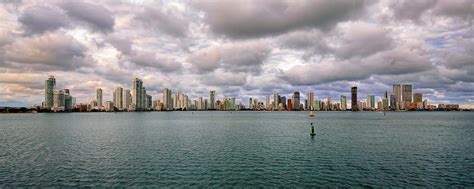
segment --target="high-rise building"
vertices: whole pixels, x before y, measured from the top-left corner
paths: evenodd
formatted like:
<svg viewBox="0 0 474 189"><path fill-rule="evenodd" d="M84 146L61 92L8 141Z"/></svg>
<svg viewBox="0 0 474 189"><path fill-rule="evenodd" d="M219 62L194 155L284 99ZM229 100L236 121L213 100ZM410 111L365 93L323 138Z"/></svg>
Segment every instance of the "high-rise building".
<svg viewBox="0 0 474 189"><path fill-rule="evenodd" d="M273 110L278 110L279 100L279 94L278 93L274 93L274 97L272 98L274 98L273 105Z"/></svg>
<svg viewBox="0 0 474 189"><path fill-rule="evenodd" d="M147 110L147 106L148 102L147 101L147 96L146 89L147 88L143 87L141 89L141 110Z"/></svg>
<svg viewBox="0 0 474 189"><path fill-rule="evenodd" d="M210 104L209 106L211 110L212 110L216 109L215 105L216 101L215 97L216 93L217 92L213 90L211 91L210 92Z"/></svg>
<svg viewBox="0 0 474 189"><path fill-rule="evenodd" d="M352 86L351 89L351 107L352 111L357 111L359 110L357 97L357 86Z"/></svg>
<svg viewBox="0 0 474 189"><path fill-rule="evenodd" d="M144 109L148 110L151 109L153 104L151 103L153 103L152 96L148 94L146 94L145 97L146 100L145 101Z"/></svg>
<svg viewBox="0 0 474 189"><path fill-rule="evenodd" d="M375 97L374 95L370 95L370 108L375 109L376 108L376 104Z"/></svg>
<svg viewBox="0 0 474 189"><path fill-rule="evenodd" d="M327 110L334 110L332 109L333 103L332 102L332 98L333 97L329 96L327 98Z"/></svg>
<svg viewBox="0 0 474 189"><path fill-rule="evenodd" d="M406 85L402 85L402 91L403 101L406 102L412 102L412 85L408 84L404 84Z"/></svg>
<svg viewBox="0 0 474 189"><path fill-rule="evenodd" d="M167 88L166 87L163 91L163 101L164 109L170 111L168 110L172 110L172 101L171 97L172 91Z"/></svg>
<svg viewBox="0 0 474 189"><path fill-rule="evenodd" d="M287 97L283 96L279 99L281 100L282 108L286 110L287 109L287 105L286 98Z"/></svg>
<svg viewBox="0 0 474 189"><path fill-rule="evenodd" d="M97 88L96 91L96 100L98 105L96 106L101 107L103 106L103 97L102 90L101 88Z"/></svg>
<svg viewBox="0 0 474 189"><path fill-rule="evenodd" d="M422 94L420 93L414 93L413 97L413 101L417 103L422 103Z"/></svg>
<svg viewBox="0 0 474 189"><path fill-rule="evenodd" d="M397 105L396 100L396 96L393 94L390 95L390 101L389 99L390 103L390 109L395 110L396 110L396 103Z"/></svg>
<svg viewBox="0 0 474 189"><path fill-rule="evenodd" d="M248 108L249 109L251 110L253 105L253 101L252 97L249 97Z"/></svg>
<svg viewBox="0 0 474 189"><path fill-rule="evenodd" d="M114 105L118 110L122 110L124 109L123 102L123 88L119 87L118 87L114 90L113 97L113 101Z"/></svg>
<svg viewBox="0 0 474 189"><path fill-rule="evenodd" d="M342 111L346 111L347 109L347 97L343 95L341 95L341 109Z"/></svg>
<svg viewBox="0 0 474 189"><path fill-rule="evenodd" d="M293 106L293 110L300 110L300 94L297 90L296 93L295 91L292 98Z"/></svg>
<svg viewBox="0 0 474 189"><path fill-rule="evenodd" d="M51 109L54 105L54 93L56 82L56 81L54 76L50 76L47 80L45 80L45 104L44 108L51 110Z"/></svg>
<svg viewBox="0 0 474 189"><path fill-rule="evenodd" d="M314 95L313 91L309 90L307 93L308 107L307 109L310 110L314 110L313 103L314 105Z"/></svg>
<svg viewBox="0 0 474 189"><path fill-rule="evenodd" d="M399 110L401 108L400 104L402 101L402 92L401 85L399 84L394 84L393 87L393 93L395 97L394 108L395 110Z"/></svg>
<svg viewBox="0 0 474 189"><path fill-rule="evenodd" d="M132 88L131 92L132 100L131 104L132 110L137 111L141 111L143 107L142 106L144 101L143 98L143 81L140 79L136 78L132 80Z"/></svg>
<svg viewBox="0 0 474 189"><path fill-rule="evenodd" d="M130 90L126 89L127 90L123 90L122 97L123 97L122 102L123 110L128 110L130 109L131 99L132 99Z"/></svg>
<svg viewBox="0 0 474 189"><path fill-rule="evenodd" d="M266 96L266 101L265 108L268 112L271 108L270 101L270 96Z"/></svg>
<svg viewBox="0 0 474 189"><path fill-rule="evenodd" d="M54 90L53 103L53 110L56 111L64 111L65 109L65 95L63 90Z"/></svg>

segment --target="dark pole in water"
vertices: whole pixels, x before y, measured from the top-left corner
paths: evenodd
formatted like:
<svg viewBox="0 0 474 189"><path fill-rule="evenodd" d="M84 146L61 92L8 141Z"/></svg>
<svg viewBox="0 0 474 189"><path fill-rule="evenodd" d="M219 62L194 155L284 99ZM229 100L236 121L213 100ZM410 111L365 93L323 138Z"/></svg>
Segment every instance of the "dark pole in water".
<svg viewBox="0 0 474 189"><path fill-rule="evenodd" d="M313 122L311 122L311 134L309 135L314 136L315 135Z"/></svg>

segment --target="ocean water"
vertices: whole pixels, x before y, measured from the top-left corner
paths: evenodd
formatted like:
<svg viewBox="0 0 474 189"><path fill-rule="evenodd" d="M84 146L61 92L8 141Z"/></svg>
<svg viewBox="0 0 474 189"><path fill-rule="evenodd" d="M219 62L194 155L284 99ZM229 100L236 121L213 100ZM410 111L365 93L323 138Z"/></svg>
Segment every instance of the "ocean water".
<svg viewBox="0 0 474 189"><path fill-rule="evenodd" d="M119 186L140 187L144 186L159 187L273 187L279 186L296 187L330 186L383 187L474 187L474 112L388 112L386 116L376 112L317 112L315 117L309 117L307 112L153 112L149 113L75 113L53 114L0 114L0 187L115 187ZM317 135L312 139L309 134L311 121L315 123Z"/></svg>

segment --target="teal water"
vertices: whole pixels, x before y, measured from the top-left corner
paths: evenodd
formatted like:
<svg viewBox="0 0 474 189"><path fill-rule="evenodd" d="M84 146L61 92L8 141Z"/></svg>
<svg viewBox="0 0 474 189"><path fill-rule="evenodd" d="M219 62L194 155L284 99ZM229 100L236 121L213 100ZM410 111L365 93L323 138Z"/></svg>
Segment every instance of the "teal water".
<svg viewBox="0 0 474 189"><path fill-rule="evenodd" d="M341 187L345 186L406 187L418 186L435 187L474 187L474 112L388 112L386 116L375 112L316 112L316 117L310 118L307 112L192 112L153 112L149 113L80 113L58 114L0 114L0 187L114 187L118 186L223 187L249 187L253 186L272 187L282 186L295 187L330 186ZM310 121L315 121L317 134L313 139L309 135L309 125Z"/></svg>

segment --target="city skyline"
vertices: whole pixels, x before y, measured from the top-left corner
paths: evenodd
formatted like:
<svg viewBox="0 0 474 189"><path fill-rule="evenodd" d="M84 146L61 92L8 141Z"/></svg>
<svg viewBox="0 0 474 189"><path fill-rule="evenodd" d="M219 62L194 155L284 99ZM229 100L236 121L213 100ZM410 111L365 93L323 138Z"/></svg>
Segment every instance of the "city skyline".
<svg viewBox="0 0 474 189"><path fill-rule="evenodd" d="M349 110L354 111L431 111L436 110L447 111L457 111L471 108L459 106L459 104L432 104L418 92L413 93L413 85L409 84L393 84L393 89L391 92L385 91L381 99L377 101L375 95L367 94L366 100L359 100L357 86L351 86L351 106L347 105L347 98L344 94L340 96L339 102L331 96L327 96L327 100L315 98L313 90L308 90L306 97L301 95L300 91L295 91L292 95L286 96L277 92L273 93L273 100L270 94L265 96L265 102L261 101L257 98L249 97L247 102L243 100L235 100L240 97L223 95L220 99L215 90L209 91L209 98L201 96L196 99L190 99L188 95L184 93L177 92L167 88L163 89L162 97L154 97L147 93L146 87L142 80L138 78L131 79L132 89L130 90L117 86L113 92L113 99L103 102L103 91L100 87L96 89L96 98L86 103L77 103L75 98L69 89L58 89L56 86L56 78L50 75L44 84L44 101L39 105L32 105L31 110L43 112L111 112L122 111L126 112L145 111L180 111L209 110L232 111L238 110L271 111L345 111ZM248 107L244 104L248 102Z"/></svg>
<svg viewBox="0 0 474 189"><path fill-rule="evenodd" d="M45 101L45 80L51 75L55 76L57 89L70 89L61 93L74 95L77 103L88 103L97 97L97 88L102 89L102 104L115 98L127 98L119 95L119 88L140 94L144 93L160 99L165 88L184 94L190 99L205 97L210 101L209 92L216 91L216 101L223 96L233 96L237 102L249 105L249 97L265 103L268 95L273 99L275 92L289 100L295 91L299 91L302 99L306 99L310 90L314 99L339 101L342 95L346 97L347 105L351 105L351 86L357 85L358 100L375 98L374 107L385 96L388 104L395 84L410 84L411 97L418 93L432 104L460 104L470 108L474 107L474 47L472 1L399 1L311 1L289 2L277 1L270 3L225 1L217 3L177 1L148 2L130 1L96 1L0 2L0 94L0 106L28 106ZM146 87L146 91L133 91L132 78L140 78ZM398 94L408 93L408 88L396 88ZM330 6L331 13L323 11ZM261 12L269 13L262 16Z"/></svg>

